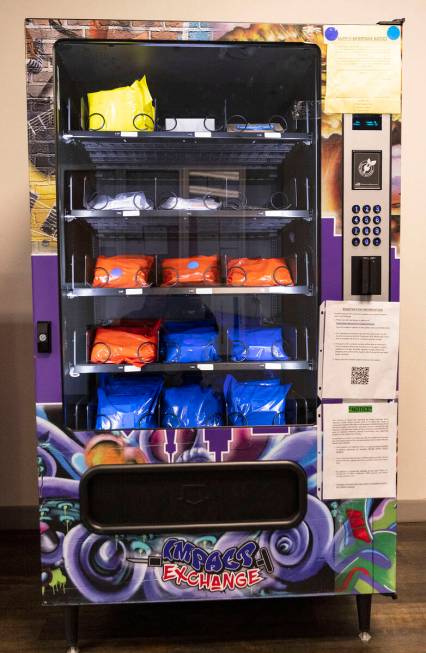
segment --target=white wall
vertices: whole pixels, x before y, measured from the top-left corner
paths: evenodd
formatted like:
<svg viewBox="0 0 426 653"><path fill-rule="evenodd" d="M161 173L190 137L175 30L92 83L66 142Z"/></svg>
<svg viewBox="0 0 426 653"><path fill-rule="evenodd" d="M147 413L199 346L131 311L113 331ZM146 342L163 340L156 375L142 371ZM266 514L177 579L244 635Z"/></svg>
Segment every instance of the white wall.
<svg viewBox="0 0 426 653"><path fill-rule="evenodd" d="M402 276L401 292L402 310L400 388L399 498L413 500L426 498L425 322L425 233L426 213L423 193L426 189L425 139L426 75L425 40L426 0L360 0L353 2L338 0L262 0L258 2L243 0L202 2L195 0L145 0L141 3L134 0L66 0L1 0L0 9L1 50L0 151L1 214L0 261L0 506L29 505L36 502L36 492L32 354L31 296L25 89L24 17L147 19L241 21L291 23L372 23L404 16L407 20L404 28L402 205L401 236Z"/></svg>

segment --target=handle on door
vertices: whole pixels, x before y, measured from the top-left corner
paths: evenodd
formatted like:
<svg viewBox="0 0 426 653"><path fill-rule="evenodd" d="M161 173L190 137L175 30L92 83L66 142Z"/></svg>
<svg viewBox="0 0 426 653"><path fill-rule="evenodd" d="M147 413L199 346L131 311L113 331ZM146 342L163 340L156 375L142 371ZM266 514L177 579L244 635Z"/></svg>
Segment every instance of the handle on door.
<svg viewBox="0 0 426 653"><path fill-rule="evenodd" d="M48 354L52 353L51 330L51 321L37 321L37 353Z"/></svg>

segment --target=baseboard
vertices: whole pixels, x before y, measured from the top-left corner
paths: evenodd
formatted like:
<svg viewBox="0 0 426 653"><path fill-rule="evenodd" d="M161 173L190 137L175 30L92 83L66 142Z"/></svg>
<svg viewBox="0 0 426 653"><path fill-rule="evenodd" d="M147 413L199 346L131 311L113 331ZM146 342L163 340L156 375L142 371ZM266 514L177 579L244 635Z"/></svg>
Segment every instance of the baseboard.
<svg viewBox="0 0 426 653"><path fill-rule="evenodd" d="M426 522L426 499L422 499L418 500L398 500L398 522Z"/></svg>
<svg viewBox="0 0 426 653"><path fill-rule="evenodd" d="M0 530L37 530L39 515L37 506L0 506ZM422 500L398 500L398 522L426 522L426 499Z"/></svg>

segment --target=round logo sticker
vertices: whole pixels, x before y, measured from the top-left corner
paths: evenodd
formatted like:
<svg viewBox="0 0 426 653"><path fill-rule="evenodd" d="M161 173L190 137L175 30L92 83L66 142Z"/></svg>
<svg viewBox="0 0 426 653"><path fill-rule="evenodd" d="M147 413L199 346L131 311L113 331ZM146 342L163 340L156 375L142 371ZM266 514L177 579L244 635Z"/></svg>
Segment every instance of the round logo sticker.
<svg viewBox="0 0 426 653"><path fill-rule="evenodd" d="M338 31L336 28L329 26L325 31L325 36L327 40L332 41L336 40L338 37Z"/></svg>
<svg viewBox="0 0 426 653"><path fill-rule="evenodd" d="M387 33L388 38L392 40L397 40L400 36L400 31L399 27L393 25L388 28Z"/></svg>
<svg viewBox="0 0 426 653"><path fill-rule="evenodd" d="M116 278L117 278L121 277L122 273L122 269L118 267L114 268L113 268L110 273L111 277Z"/></svg>
<svg viewBox="0 0 426 653"><path fill-rule="evenodd" d="M190 261L187 265L188 268L191 269L197 269L199 266L199 262L195 261Z"/></svg>

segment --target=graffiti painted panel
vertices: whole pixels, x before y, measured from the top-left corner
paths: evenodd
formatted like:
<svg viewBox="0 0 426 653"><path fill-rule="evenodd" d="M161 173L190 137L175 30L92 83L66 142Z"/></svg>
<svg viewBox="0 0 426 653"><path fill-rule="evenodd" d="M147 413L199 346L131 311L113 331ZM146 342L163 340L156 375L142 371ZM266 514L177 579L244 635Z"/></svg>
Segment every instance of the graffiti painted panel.
<svg viewBox="0 0 426 653"><path fill-rule="evenodd" d="M316 593L394 591L395 532L393 505L391 501L322 502L316 496L316 429L283 428L281 433L254 433L252 429L180 430L131 431L104 434L91 432L66 433L43 417L37 417L43 596L45 603L149 601L228 598L246 598L253 596L307 595ZM100 535L89 532L79 521L79 479L88 468L96 464L144 464L194 462L265 460L293 460L303 466L308 478L308 508L303 521L295 528L271 531L211 533L200 535Z"/></svg>

